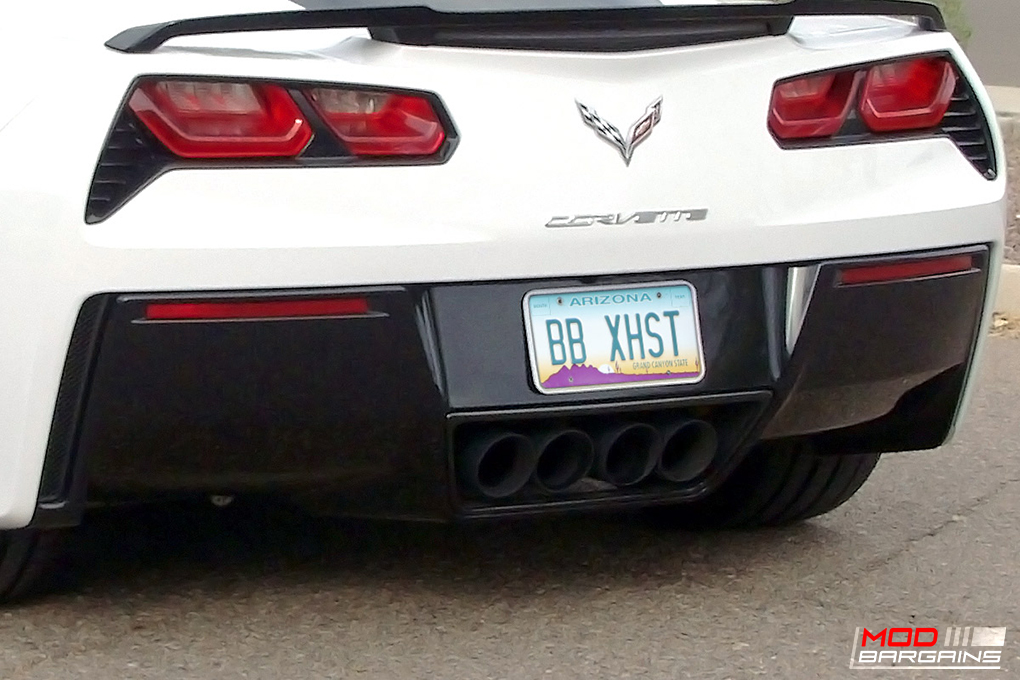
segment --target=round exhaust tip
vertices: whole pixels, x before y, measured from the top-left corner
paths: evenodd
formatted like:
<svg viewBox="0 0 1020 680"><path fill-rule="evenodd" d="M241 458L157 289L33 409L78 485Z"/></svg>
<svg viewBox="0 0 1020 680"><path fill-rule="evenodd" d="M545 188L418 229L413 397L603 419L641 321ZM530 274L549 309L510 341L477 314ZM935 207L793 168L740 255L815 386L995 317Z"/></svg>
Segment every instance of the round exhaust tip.
<svg viewBox="0 0 1020 680"><path fill-rule="evenodd" d="M530 439L520 434L499 431L481 435L470 441L465 448L460 463L460 476L463 483L470 489L480 495L489 499L501 499L514 495L526 485L533 473L535 462L535 451Z"/></svg>
<svg viewBox="0 0 1020 680"><path fill-rule="evenodd" d="M669 426L664 433L664 446L656 468L657 475L668 482L685 483L694 481L709 469L718 451L718 436L714 427L705 421L695 420L688 420Z"/></svg>
<svg viewBox="0 0 1020 680"><path fill-rule="evenodd" d="M535 448L538 452L538 459L534 475L535 482L542 489L549 492L557 492L565 490L579 481L587 475L593 464L595 455L594 444L591 438L581 430L567 429L538 435L535 440Z"/></svg>
<svg viewBox="0 0 1020 680"><path fill-rule="evenodd" d="M596 477L620 487L633 486L645 480L653 471L659 458L662 445L662 438L658 431L650 425L630 423L613 427L605 431L599 439L596 460Z"/></svg>

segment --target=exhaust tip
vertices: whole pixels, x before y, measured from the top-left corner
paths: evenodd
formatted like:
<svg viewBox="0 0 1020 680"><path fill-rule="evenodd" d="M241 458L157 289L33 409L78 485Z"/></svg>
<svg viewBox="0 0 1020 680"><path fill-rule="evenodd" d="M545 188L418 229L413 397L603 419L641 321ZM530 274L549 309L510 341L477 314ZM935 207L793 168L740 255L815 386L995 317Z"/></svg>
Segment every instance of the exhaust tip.
<svg viewBox="0 0 1020 680"><path fill-rule="evenodd" d="M524 487L532 476L535 464L535 451L530 439L520 434L500 431L481 435L470 442L464 449L460 463L460 476L463 483L472 491L488 499L501 499L514 495Z"/></svg>
<svg viewBox="0 0 1020 680"><path fill-rule="evenodd" d="M632 423L617 426L606 430L599 439L596 461L596 477L619 487L633 486L645 480L653 471L659 458L662 445L662 438L658 431L649 425Z"/></svg>
<svg viewBox="0 0 1020 680"><path fill-rule="evenodd" d="M656 475L667 481L677 483L685 483L693 481L705 473L711 465L718 451L718 436L714 427L705 421L695 420L681 421L665 430L664 435L664 446L656 468Z"/></svg>
<svg viewBox="0 0 1020 680"><path fill-rule="evenodd" d="M589 436L579 430L568 429L544 434L537 437L535 447L538 452L538 459L534 476L536 484L545 491L556 492L565 490L586 476L593 465L595 455L594 444Z"/></svg>

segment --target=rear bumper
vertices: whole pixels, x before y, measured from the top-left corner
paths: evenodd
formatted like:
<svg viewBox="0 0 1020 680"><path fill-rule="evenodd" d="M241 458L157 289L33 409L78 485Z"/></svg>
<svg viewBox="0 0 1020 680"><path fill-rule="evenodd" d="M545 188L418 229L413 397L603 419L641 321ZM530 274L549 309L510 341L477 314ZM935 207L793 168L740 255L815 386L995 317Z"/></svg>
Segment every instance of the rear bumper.
<svg viewBox="0 0 1020 680"><path fill-rule="evenodd" d="M539 512L564 508L673 502L698 498L723 481L753 444L762 439L810 436L836 452L878 452L934 448L944 442L954 427L979 335L989 283L990 249L983 245L930 253L783 266L572 279L250 293L97 295L84 302L74 331L55 408L34 523L43 527L78 523L88 496L157 494L184 491L223 493L267 490L328 495L345 513L423 519ZM521 307L524 294L535 289L677 280L688 280L698 291L707 374L701 384L570 395L542 395L531 385ZM491 427L527 433L555 425L592 430L611 418L654 422L689 415L709 420L720 432L720 452L709 471L683 485L649 482L627 490L587 487L552 496L527 491L499 501L473 499L457 482L458 452L472 432ZM254 320L238 322L145 322L145 307L152 302L339 296L365 297L373 313L352 318ZM840 285L839 272L848 265L958 255L971 256L971 268L950 274L852 286Z"/></svg>

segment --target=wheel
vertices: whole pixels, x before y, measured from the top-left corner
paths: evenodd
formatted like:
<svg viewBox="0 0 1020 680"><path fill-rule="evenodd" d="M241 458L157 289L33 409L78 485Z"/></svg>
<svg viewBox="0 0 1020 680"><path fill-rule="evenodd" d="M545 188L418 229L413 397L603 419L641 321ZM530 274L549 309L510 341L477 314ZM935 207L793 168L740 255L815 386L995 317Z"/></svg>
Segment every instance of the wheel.
<svg viewBox="0 0 1020 680"><path fill-rule="evenodd" d="M54 531L22 530L0 532L0 604L18 600L39 592L52 584L52 578L55 574L58 561L62 553L63 533Z"/></svg>
<svg viewBox="0 0 1020 680"><path fill-rule="evenodd" d="M751 452L729 479L706 499L694 503L649 509L648 514L653 523L668 527L698 529L724 528L741 529L792 524L832 511L850 499L866 481L880 458L879 454L835 455L821 455L806 441L765 444Z"/></svg>

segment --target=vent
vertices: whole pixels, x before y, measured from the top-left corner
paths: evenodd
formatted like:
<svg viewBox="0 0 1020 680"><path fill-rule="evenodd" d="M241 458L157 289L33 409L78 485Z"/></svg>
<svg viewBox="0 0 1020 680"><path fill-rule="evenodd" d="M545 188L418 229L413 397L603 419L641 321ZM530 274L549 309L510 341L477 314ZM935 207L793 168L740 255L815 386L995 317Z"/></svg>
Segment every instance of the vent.
<svg viewBox="0 0 1020 680"><path fill-rule="evenodd" d="M99 160L88 199L86 211L86 222L91 224L105 219L165 169L173 159L166 151L138 126L132 115L125 109L116 120Z"/></svg>
<svg viewBox="0 0 1020 680"><path fill-rule="evenodd" d="M941 131L952 139L972 164L989 180L994 180L997 176L997 166L992 141L991 131L986 117L980 107L972 88L965 78L960 77L950 108L945 117L941 126Z"/></svg>
<svg viewBox="0 0 1020 680"><path fill-rule="evenodd" d="M73 330L55 403L54 412L44 463L39 494L39 503L44 505L58 503L65 499L69 491L71 470L77 444L77 437L85 402L89 379L98 349L99 335L104 316L107 298L103 296L94 296L85 301L81 308Z"/></svg>

